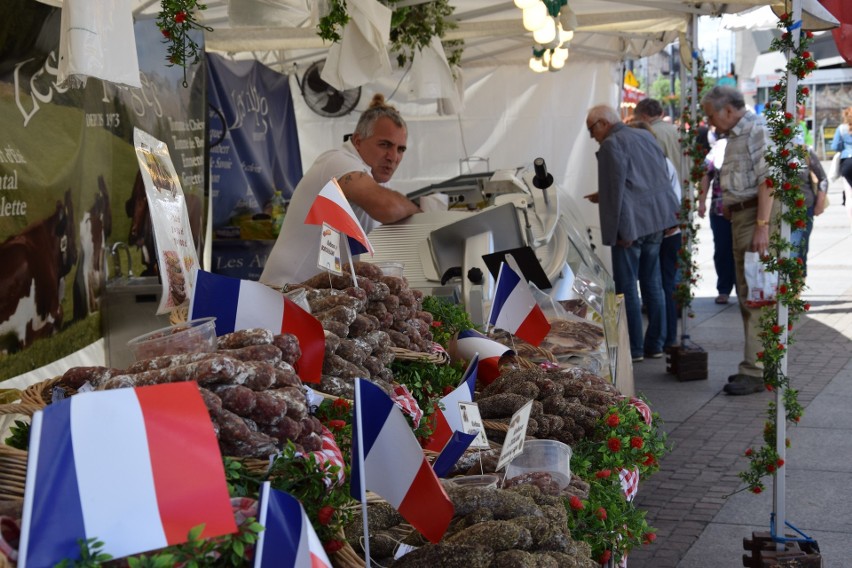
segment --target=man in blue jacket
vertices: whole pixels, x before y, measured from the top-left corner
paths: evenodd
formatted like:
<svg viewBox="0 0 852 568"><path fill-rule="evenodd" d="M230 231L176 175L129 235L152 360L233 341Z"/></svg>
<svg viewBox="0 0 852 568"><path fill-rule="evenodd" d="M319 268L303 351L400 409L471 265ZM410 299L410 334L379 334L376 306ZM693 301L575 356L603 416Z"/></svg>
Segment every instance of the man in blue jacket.
<svg viewBox="0 0 852 568"><path fill-rule="evenodd" d="M664 230L677 224L678 203L671 189L664 153L653 135L646 131L627 127L613 108L604 104L590 108L585 122L590 136L601 145L597 153L598 169L598 192L584 197L599 205L602 243L611 247L613 274L616 292L624 296L632 358L634 362L642 361L644 357L661 358L663 353L665 306L659 264L659 254ZM637 279L648 314L648 327L643 337L643 323L637 285Z"/></svg>

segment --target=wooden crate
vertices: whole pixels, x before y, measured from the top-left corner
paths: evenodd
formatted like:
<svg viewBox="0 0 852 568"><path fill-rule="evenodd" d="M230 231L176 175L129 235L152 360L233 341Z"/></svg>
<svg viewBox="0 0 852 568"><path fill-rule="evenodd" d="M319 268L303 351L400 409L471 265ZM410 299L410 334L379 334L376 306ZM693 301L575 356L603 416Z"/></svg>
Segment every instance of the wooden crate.
<svg viewBox="0 0 852 568"><path fill-rule="evenodd" d="M678 381L705 380L708 378L708 354L700 347L696 345L683 345L676 348L672 349L666 354L667 372L676 375Z"/></svg>

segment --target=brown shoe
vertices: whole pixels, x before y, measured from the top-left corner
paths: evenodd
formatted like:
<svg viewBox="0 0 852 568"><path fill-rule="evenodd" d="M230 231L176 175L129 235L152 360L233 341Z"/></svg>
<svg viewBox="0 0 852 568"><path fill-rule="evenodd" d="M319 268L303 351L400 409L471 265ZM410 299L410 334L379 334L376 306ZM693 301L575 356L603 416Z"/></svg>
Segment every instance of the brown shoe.
<svg viewBox="0 0 852 568"><path fill-rule="evenodd" d="M720 294L716 297L715 302L717 304L723 305L729 303L729 295L725 294Z"/></svg>

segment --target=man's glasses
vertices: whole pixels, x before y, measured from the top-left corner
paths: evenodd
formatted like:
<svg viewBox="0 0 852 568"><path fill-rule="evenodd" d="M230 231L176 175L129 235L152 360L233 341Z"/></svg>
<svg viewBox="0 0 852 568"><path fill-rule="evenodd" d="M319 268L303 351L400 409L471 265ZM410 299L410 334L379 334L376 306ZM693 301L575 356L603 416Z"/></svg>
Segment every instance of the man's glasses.
<svg viewBox="0 0 852 568"><path fill-rule="evenodd" d="M602 120L603 119L599 119L587 127L589 134L591 135L596 125L600 123Z"/></svg>

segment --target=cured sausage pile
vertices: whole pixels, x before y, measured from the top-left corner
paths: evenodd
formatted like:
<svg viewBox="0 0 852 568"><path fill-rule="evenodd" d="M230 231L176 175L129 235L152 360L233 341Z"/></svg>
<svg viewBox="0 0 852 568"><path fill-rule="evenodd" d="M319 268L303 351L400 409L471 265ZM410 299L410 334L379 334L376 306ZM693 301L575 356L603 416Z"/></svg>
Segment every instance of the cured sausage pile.
<svg viewBox="0 0 852 568"><path fill-rule="evenodd" d="M319 389L326 393L351 399L354 391L354 377L369 378L389 391L393 376L388 368L395 358L393 347L428 353L432 344L431 326L433 319L431 314L422 309L423 292L409 288L406 278L384 275L379 267L366 262L355 262L354 269L358 286L354 287L350 265L345 266L343 276L324 272L290 288L304 288L311 312L321 323L326 333L326 344L323 374Z"/></svg>
<svg viewBox="0 0 852 568"><path fill-rule="evenodd" d="M561 498L544 494L533 485L518 486L508 490L456 486L448 483L447 492L455 508L455 516L447 532L439 544L429 544L418 534L405 529L400 515L384 502L371 505L368 511L371 555L382 565L391 565L395 568L430 568L438 566L462 566L468 568L501 566L547 568L585 567L592 568L600 565L591 560L590 545L572 539L568 526L567 511ZM361 525L360 518L346 529L346 537L356 550L360 550ZM404 543L419 547L394 562L391 559L400 539Z"/></svg>
<svg viewBox="0 0 852 568"><path fill-rule="evenodd" d="M602 417L620 395L617 389L603 378L578 368L562 369L548 371L538 368L503 371L500 377L486 387L476 399L482 418L488 420L507 420L519 409L530 400L534 401L526 435L558 440L571 446L592 433L597 420Z"/></svg>
<svg viewBox="0 0 852 568"><path fill-rule="evenodd" d="M123 370L100 367L73 367L63 375L60 384L78 390L88 383L98 390L142 386L183 381L197 382L212 419L222 453L229 456L264 458L280 450L287 441L293 441L299 451L316 451L322 448L320 421L309 414L302 383L292 365L302 356L297 338L290 334L276 334L264 329L247 329L218 337L218 348L216 352L166 355L136 362Z"/></svg>

